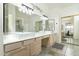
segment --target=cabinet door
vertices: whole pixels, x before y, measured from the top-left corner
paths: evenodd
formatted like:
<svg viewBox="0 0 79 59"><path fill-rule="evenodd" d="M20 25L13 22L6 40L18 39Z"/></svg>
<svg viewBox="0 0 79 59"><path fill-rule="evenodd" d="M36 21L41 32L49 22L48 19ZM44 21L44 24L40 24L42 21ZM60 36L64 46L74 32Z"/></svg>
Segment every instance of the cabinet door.
<svg viewBox="0 0 79 59"><path fill-rule="evenodd" d="M31 56L35 55L35 51L36 47L35 42L34 42L30 44L30 55L33 55Z"/></svg>
<svg viewBox="0 0 79 59"><path fill-rule="evenodd" d="M36 54L34 55L39 55L41 51L41 46L42 48L41 43L41 39L40 38L36 38L36 44L35 42L36 46L35 48L37 48L35 50Z"/></svg>
<svg viewBox="0 0 79 59"><path fill-rule="evenodd" d="M18 43L14 43L6 45L4 47L5 52L8 52L19 48L22 47L22 42L16 42Z"/></svg>
<svg viewBox="0 0 79 59"><path fill-rule="evenodd" d="M26 48L21 49L20 51L16 52L13 54L11 55L16 56L25 56L29 54L30 53L28 53Z"/></svg>
<svg viewBox="0 0 79 59"><path fill-rule="evenodd" d="M49 43L48 45L49 39L50 38L43 38L42 41L42 47L46 47L44 48L48 47Z"/></svg>
<svg viewBox="0 0 79 59"><path fill-rule="evenodd" d="M30 46L31 46L31 55L38 55L41 51L41 39L37 38L36 39Z"/></svg>
<svg viewBox="0 0 79 59"><path fill-rule="evenodd" d="M5 53L5 56L29 56L29 46L25 46L27 47L23 47L9 52Z"/></svg>
<svg viewBox="0 0 79 59"><path fill-rule="evenodd" d="M18 53L12 54L15 56L29 56L29 46L25 46L24 48L17 52Z"/></svg>
<svg viewBox="0 0 79 59"><path fill-rule="evenodd" d="M50 47L55 43L54 40L52 33L49 37L49 45Z"/></svg>
<svg viewBox="0 0 79 59"><path fill-rule="evenodd" d="M25 46L25 48L26 54L24 55L29 56L30 56L30 48L29 44Z"/></svg>

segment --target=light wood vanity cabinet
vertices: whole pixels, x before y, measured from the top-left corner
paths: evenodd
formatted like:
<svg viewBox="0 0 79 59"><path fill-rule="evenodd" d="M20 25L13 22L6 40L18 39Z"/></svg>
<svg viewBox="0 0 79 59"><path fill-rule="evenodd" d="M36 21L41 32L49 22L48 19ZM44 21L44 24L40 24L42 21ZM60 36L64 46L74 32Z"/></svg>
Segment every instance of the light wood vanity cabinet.
<svg viewBox="0 0 79 59"><path fill-rule="evenodd" d="M5 56L24 56L29 55L29 46L28 45L26 46L21 45L24 43L22 42L19 42L10 44L4 46L4 51L5 49L4 53L5 51Z"/></svg>
<svg viewBox="0 0 79 59"><path fill-rule="evenodd" d="M4 45L4 54L5 54L5 56L33 56L33 55L39 55L42 50L42 45L44 42L42 43L42 40L44 40L44 38L48 38L47 42L48 41L47 44L46 44L47 46L52 46L54 42L53 40L53 37L51 35L45 35L46 36L36 37L36 38L27 39L28 40L20 41L20 42L12 43L12 44L6 44ZM46 40L46 39L45 40Z"/></svg>
<svg viewBox="0 0 79 59"><path fill-rule="evenodd" d="M10 44L6 45L4 45L4 51L5 49L4 53L5 51L5 56L25 56L38 55L41 51L41 38L33 38L35 39L30 39L20 42Z"/></svg>

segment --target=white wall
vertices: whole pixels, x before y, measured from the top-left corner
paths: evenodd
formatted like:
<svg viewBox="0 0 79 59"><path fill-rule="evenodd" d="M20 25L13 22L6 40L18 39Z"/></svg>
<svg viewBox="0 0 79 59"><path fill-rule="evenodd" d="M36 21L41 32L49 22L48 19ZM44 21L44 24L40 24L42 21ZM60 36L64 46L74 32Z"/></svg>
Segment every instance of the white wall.
<svg viewBox="0 0 79 59"><path fill-rule="evenodd" d="M61 43L61 22L60 17L56 17L55 20L55 29L54 33L56 33L55 41L59 43Z"/></svg>
<svg viewBox="0 0 79 59"><path fill-rule="evenodd" d="M74 39L79 39L79 16L74 16Z"/></svg>
<svg viewBox="0 0 79 59"><path fill-rule="evenodd" d="M3 31L3 5L4 4L0 3L0 56L3 55L3 37L2 39Z"/></svg>
<svg viewBox="0 0 79 59"><path fill-rule="evenodd" d="M63 16L67 16L72 15L79 14L79 4L77 3L74 4L73 2L73 4L61 10L61 14L59 15Z"/></svg>

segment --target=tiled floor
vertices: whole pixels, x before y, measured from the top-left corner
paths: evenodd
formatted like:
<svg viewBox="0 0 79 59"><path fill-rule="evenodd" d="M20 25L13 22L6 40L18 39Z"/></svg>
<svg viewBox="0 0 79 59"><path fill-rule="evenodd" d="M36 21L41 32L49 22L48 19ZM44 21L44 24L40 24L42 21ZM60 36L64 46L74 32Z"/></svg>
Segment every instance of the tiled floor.
<svg viewBox="0 0 79 59"><path fill-rule="evenodd" d="M43 48L42 52L38 55L41 56L79 56L79 46L72 45L68 44L63 44L65 45L63 49L64 50L61 50L53 48Z"/></svg>
<svg viewBox="0 0 79 59"><path fill-rule="evenodd" d="M67 43L76 44L74 45L79 45L79 39L74 39L71 37L67 38L63 38L64 40L62 40L62 42ZM67 41L64 41L65 39Z"/></svg>
<svg viewBox="0 0 79 59"><path fill-rule="evenodd" d="M73 45L69 45L68 43L65 55L68 56L79 56L79 46Z"/></svg>

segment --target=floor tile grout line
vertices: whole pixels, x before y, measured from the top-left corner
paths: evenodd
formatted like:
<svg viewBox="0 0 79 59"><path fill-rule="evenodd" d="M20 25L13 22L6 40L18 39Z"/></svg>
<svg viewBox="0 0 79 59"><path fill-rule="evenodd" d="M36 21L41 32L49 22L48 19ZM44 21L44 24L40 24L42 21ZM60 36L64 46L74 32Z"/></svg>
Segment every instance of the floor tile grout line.
<svg viewBox="0 0 79 59"><path fill-rule="evenodd" d="M67 43L72 45L79 46L79 44L73 43L72 44L71 39L74 39L72 38L66 38L71 40L70 41L70 43L62 41L64 42L62 43Z"/></svg>
<svg viewBox="0 0 79 59"><path fill-rule="evenodd" d="M63 44L67 44L75 46L79 46L78 44L66 43Z"/></svg>
<svg viewBox="0 0 79 59"><path fill-rule="evenodd" d="M64 56L66 56L68 46L67 45Z"/></svg>

